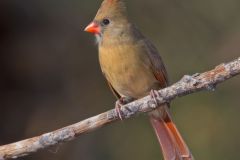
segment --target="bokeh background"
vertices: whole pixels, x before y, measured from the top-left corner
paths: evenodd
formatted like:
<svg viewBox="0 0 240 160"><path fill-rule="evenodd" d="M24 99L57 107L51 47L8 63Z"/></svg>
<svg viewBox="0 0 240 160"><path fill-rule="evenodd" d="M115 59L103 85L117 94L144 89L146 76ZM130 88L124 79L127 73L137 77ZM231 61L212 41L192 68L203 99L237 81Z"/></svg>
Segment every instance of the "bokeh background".
<svg viewBox="0 0 240 160"><path fill-rule="evenodd" d="M99 68L97 50L93 36L83 32L84 27L92 20L102 0L0 0L0 145L35 136L71 124L109 109L113 107L115 99L108 88ZM191 74L207 70L223 62L227 62L240 56L240 0L235 0L127 0L130 19L139 26L144 34L151 39L160 51L168 70L172 83L178 80L185 74ZM215 92L203 92L180 98L171 103L175 121L190 147L196 159L213 160L227 160L239 159L240 137L240 110L239 85L240 77L236 77L219 86ZM27 160L120 160L125 159L152 160L163 159L155 136L149 124L147 116L142 115L133 119L111 125L80 137L76 140L20 159Z"/></svg>

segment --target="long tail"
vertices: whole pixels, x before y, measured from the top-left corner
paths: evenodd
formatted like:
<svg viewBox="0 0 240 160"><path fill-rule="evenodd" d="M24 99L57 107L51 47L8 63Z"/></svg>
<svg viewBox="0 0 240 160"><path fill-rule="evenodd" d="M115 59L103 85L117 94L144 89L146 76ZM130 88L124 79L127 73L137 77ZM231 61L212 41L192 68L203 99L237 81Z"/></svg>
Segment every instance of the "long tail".
<svg viewBox="0 0 240 160"><path fill-rule="evenodd" d="M161 147L163 154L165 160L194 160L194 159L191 153L181 135L176 127L176 126L172 120L171 116L169 112L169 108L167 104L163 104L165 105L158 108L160 109L154 111L150 113L150 120L152 125L154 129Z"/></svg>

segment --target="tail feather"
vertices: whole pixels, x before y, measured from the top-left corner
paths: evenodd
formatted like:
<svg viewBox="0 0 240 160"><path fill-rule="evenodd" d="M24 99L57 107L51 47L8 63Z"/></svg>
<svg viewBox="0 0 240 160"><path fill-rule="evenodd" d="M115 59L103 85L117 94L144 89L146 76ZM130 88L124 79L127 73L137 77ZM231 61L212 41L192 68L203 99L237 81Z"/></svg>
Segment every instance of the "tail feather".
<svg viewBox="0 0 240 160"><path fill-rule="evenodd" d="M167 106L160 107L161 110L157 110L152 112L150 115L150 120L152 125L154 129L161 147L163 154L165 160L194 160L193 155L192 157L191 153L182 137L171 118ZM158 113L162 112L161 113L161 114Z"/></svg>

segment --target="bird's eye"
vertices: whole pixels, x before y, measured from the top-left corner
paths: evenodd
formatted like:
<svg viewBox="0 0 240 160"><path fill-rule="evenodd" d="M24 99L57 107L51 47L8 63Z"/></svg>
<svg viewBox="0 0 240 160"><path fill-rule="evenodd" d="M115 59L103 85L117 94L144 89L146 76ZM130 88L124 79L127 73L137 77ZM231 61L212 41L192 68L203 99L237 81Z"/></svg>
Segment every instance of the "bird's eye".
<svg viewBox="0 0 240 160"><path fill-rule="evenodd" d="M103 19L102 23L105 25L108 25L110 22L110 20L108 19Z"/></svg>

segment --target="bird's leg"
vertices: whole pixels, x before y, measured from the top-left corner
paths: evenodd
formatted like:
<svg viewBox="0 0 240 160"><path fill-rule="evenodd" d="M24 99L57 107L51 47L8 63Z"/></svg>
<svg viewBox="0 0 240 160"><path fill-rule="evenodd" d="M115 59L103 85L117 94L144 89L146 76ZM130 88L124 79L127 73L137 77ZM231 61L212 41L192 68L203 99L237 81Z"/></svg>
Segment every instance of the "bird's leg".
<svg viewBox="0 0 240 160"><path fill-rule="evenodd" d="M122 106L133 101L135 99L128 97L121 97L121 98L117 100L115 106L115 110L118 116L122 121L123 119L124 118L121 110Z"/></svg>
<svg viewBox="0 0 240 160"><path fill-rule="evenodd" d="M157 90L153 90L153 88L150 92L150 95L151 97L154 101L157 106L159 105L158 100L157 102L157 98L161 96Z"/></svg>

